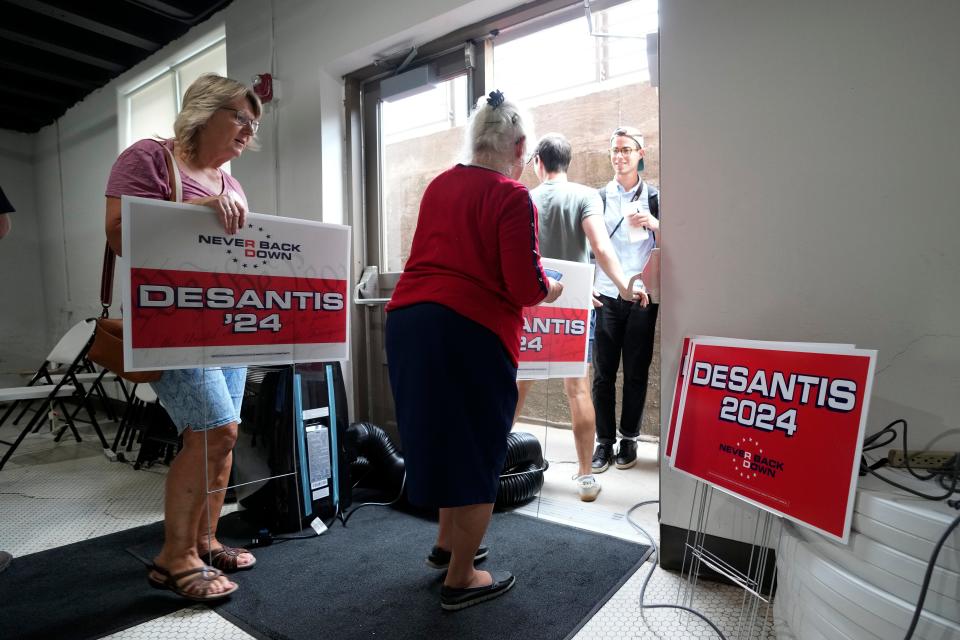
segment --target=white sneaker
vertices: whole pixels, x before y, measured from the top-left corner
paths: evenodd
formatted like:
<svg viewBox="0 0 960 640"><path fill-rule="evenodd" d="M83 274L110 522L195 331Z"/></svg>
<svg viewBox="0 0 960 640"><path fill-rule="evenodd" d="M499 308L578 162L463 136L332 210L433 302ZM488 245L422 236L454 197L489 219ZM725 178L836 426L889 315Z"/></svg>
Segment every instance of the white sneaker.
<svg viewBox="0 0 960 640"><path fill-rule="evenodd" d="M573 476L576 481L579 495L581 500L587 502L592 502L596 499L601 490L601 486L592 473L580 476Z"/></svg>

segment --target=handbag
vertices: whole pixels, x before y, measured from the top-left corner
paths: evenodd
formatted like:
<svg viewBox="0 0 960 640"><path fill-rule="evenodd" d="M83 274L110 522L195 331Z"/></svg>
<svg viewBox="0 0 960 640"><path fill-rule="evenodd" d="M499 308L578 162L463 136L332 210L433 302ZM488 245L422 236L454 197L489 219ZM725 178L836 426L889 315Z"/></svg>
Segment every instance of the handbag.
<svg viewBox="0 0 960 640"><path fill-rule="evenodd" d="M93 342L87 354L89 360L111 371L127 381L137 384L158 381L163 371L140 371L132 372L124 370L123 345L123 327L121 318L108 318L112 299L116 254L106 242L102 267L100 296L102 308L102 316L96 320ZM182 202L182 186L178 168L169 149L161 144L165 152L171 189L171 202Z"/></svg>
<svg viewBox="0 0 960 640"><path fill-rule="evenodd" d="M123 379L136 384L158 381L163 371L140 371L132 372L124 370L123 345L123 333L122 318L108 318L109 308L111 304L116 255L110 246L106 243L101 278L101 302L103 309L101 317L96 319L93 342L86 356L89 360L116 374Z"/></svg>

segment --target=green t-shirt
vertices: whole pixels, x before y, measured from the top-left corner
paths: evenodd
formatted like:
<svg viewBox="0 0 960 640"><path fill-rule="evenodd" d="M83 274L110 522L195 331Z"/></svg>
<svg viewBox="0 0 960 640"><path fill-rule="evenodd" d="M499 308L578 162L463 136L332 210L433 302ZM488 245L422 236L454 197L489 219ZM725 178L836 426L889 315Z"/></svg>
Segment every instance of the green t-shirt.
<svg viewBox="0 0 960 640"><path fill-rule="evenodd" d="M585 263L589 263L590 247L582 226L583 220L592 215L603 215L603 205L597 190L574 182L548 180L529 192L537 208L539 217L539 246L542 257Z"/></svg>

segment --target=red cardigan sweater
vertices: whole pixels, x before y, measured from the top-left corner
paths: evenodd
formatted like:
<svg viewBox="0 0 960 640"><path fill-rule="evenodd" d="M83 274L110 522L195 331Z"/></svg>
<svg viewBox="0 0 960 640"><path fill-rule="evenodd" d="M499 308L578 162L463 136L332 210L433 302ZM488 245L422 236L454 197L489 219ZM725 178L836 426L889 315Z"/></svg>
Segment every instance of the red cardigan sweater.
<svg viewBox="0 0 960 640"><path fill-rule="evenodd" d="M426 302L438 303L488 328L499 336L515 365L518 361L523 307L538 304L547 295L547 278L541 266L537 237L537 212L525 186L499 173L480 167L458 165L441 174L430 183L424 194L409 258L386 311Z"/></svg>

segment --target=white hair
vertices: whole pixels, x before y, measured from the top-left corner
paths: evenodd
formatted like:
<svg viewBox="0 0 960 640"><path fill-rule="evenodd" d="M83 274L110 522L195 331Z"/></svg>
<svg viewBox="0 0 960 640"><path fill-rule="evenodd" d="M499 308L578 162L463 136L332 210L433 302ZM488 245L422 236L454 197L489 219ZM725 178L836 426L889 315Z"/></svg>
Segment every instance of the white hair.
<svg viewBox="0 0 960 640"><path fill-rule="evenodd" d="M505 164L514 160L514 149L517 142L524 141L524 159L533 146L531 142L534 138L532 120L524 110L512 101L504 99L496 106L492 106L497 102L492 96L500 92L492 92L491 98L483 97L478 100L477 107L471 116L465 130L466 134L464 156L469 163L479 157L501 160Z"/></svg>

